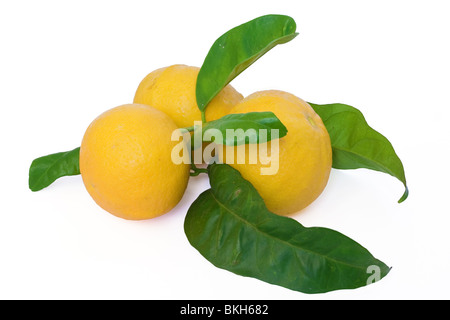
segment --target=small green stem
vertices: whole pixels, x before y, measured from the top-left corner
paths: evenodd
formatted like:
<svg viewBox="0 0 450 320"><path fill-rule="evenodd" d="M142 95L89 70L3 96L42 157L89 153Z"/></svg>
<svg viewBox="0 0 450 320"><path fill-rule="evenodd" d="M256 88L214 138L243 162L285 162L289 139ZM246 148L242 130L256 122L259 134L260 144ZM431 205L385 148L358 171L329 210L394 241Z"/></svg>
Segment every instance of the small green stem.
<svg viewBox="0 0 450 320"><path fill-rule="evenodd" d="M201 115L202 123L206 123L206 120L205 111L201 111Z"/></svg>
<svg viewBox="0 0 450 320"><path fill-rule="evenodd" d="M202 173L208 173L208 170L206 169L201 168L197 168L194 163L191 163L191 169L190 176L197 176Z"/></svg>

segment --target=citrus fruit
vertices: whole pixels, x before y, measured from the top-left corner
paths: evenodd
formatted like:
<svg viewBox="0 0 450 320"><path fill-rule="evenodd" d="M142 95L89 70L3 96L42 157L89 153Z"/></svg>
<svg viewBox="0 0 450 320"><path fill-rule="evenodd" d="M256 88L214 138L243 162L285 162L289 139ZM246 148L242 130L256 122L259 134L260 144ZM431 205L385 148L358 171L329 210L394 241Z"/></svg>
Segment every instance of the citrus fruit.
<svg viewBox="0 0 450 320"><path fill-rule="evenodd" d="M278 140L279 149L271 152L278 152L278 158L270 154L271 141L258 145L258 150L266 146L269 150L268 154L275 163L269 164L278 170L272 174L261 174L261 169L268 167L267 163L263 163L260 158L253 164L249 163L250 152L260 152L250 150L247 146L244 163L238 163L237 158L238 152L236 147L225 147L220 156L222 161L229 164L240 172L242 176L252 184L260 194L269 210L280 215L287 215L297 212L311 204L323 191L327 183L331 169L332 159L332 153L329 135L321 119L314 111L308 103L290 93L276 90L267 90L251 94L236 105L229 113L244 113L251 112L272 111L288 129L287 135ZM234 151L234 158L226 159L226 153Z"/></svg>
<svg viewBox="0 0 450 320"><path fill-rule="evenodd" d="M130 220L140 220L153 218L168 212L179 202L183 195L189 179L189 164L173 164L171 157L172 148L179 142L170 141L174 130L179 130L173 120L164 113L147 105L133 104L127 104L108 110L95 119L88 127L83 138L80 151L80 170L84 184L88 192L98 205L115 216Z"/></svg>
<svg viewBox="0 0 450 320"><path fill-rule="evenodd" d="M197 106L195 90L197 77L200 68L192 66L180 65L172 65L172 66L161 68L154 71L149 74L142 80L137 89L133 102L149 105L164 112L172 118L179 127L189 127L194 125L194 121L201 121L201 114ZM215 120L229 113L232 107L244 97L230 85L226 85L208 105L205 116L207 121Z"/></svg>

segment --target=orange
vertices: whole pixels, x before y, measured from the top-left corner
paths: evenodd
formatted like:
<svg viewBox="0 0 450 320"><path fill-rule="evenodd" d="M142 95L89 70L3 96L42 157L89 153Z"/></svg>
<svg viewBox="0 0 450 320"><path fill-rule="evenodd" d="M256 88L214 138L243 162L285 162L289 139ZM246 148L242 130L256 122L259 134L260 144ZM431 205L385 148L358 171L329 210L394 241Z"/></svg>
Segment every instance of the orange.
<svg viewBox="0 0 450 320"><path fill-rule="evenodd" d="M322 192L327 184L332 165L332 153L329 135L321 119L314 111L308 103L290 93L274 90L267 90L254 93L244 99L233 108L230 113L244 113L251 112L272 111L286 127L288 131L287 135L278 140L279 149L271 152L278 152L278 157L273 157L273 162L270 166L279 170L273 174L261 174L261 169L270 167L258 159L257 163L249 164L249 149L247 145L245 163L237 164L237 156L238 152L236 147L225 147L225 153L221 152L221 160L238 170L245 179L251 182L264 200L267 207L270 211L282 215L288 215L299 211L311 204ZM234 158L226 160L226 153L234 151ZM271 143L259 144L258 149L266 146L270 149Z"/></svg>
<svg viewBox="0 0 450 320"><path fill-rule="evenodd" d="M194 125L194 121L201 121L201 114L197 106L195 91L197 76L199 72L200 68L191 66L181 65L172 65L172 66L161 68L154 71L149 74L142 80L137 89L133 102L149 105L168 114L175 122L180 127L189 127ZM207 121L215 120L229 113L232 107L244 97L230 85L226 85L207 106L205 115Z"/></svg>
<svg viewBox="0 0 450 320"><path fill-rule="evenodd" d="M127 104L108 110L95 119L88 127L83 138L80 151L80 170L84 184L88 192L98 205L115 216L131 220L140 220L154 218L170 211L181 199L185 191L189 177L189 164L174 164L171 159L171 151L178 142L171 140L172 133L179 129L172 119L164 113L147 105L133 104Z"/></svg>

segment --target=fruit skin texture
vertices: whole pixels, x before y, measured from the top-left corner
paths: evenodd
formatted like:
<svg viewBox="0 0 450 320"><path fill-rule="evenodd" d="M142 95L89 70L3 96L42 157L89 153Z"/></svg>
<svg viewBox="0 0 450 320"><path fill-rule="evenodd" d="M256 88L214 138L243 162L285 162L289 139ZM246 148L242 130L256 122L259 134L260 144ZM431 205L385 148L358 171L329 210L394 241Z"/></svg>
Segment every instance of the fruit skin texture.
<svg viewBox="0 0 450 320"><path fill-rule="evenodd" d="M255 164L248 164L248 158L244 164L236 164L236 147L234 151L235 161L231 166L238 170L245 179L252 183L264 200L267 207L270 211L280 215L288 215L299 211L311 204L323 191L328 181L332 163L332 150L329 135L321 119L314 111L309 104L297 97L287 92L275 90L267 90L251 94L235 106L230 113L238 113L272 111L286 127L288 131L287 135L279 140L279 168L277 173L272 175L261 175L260 169L269 165L262 165L259 161ZM226 162L223 152L221 158Z"/></svg>
<svg viewBox="0 0 450 320"><path fill-rule="evenodd" d="M157 69L146 76L139 85L135 94L133 103L147 104L168 114L175 122L180 127L189 127L194 125L194 121L201 121L201 114L196 102L195 88L197 78L200 68L191 66L181 65L173 65L168 67ZM207 121L215 120L229 113L232 107L244 97L230 85L226 85L208 105L205 115Z"/></svg>
<svg viewBox="0 0 450 320"><path fill-rule="evenodd" d="M162 112L147 105L127 104L108 110L95 119L88 127L83 138L80 150L80 170L84 184L88 192L98 205L115 216L130 220L140 220L154 218L170 211L181 199L185 191L189 177L189 164L175 165L171 159L171 151L178 141L171 141L172 132L179 129L171 118Z"/></svg>

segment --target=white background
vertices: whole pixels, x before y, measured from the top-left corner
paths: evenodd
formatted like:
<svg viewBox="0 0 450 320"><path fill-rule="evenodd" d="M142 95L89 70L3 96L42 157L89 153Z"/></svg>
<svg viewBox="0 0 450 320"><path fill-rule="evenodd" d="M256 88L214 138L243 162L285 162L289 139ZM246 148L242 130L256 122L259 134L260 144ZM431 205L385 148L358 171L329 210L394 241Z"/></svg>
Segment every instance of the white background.
<svg viewBox="0 0 450 320"><path fill-rule="evenodd" d="M448 299L450 258L449 245L450 236L449 181L450 58L448 4L444 1L200 1L2 1L0 5L0 104L1 108L0 259L0 299L11 299ZM97 206L87 193L79 176L60 179L47 189L34 193L28 190L28 170L32 159L51 153L70 150L80 145L85 129L94 118L107 109L130 102L141 79L154 69L178 63L200 66L209 48L217 37L234 26L268 13L288 14L296 20L299 36L290 43L276 47L233 81L232 85L244 95L263 89L281 89L315 103L346 103L361 109L370 125L389 139L403 162L410 191L410 199L399 205L397 201L403 193L402 184L390 175L365 170L341 171L333 170L327 187L319 199L294 218L306 226L323 226L337 230L356 240L392 268L390 274L378 283L354 290L345 290L315 295L308 295L233 274L215 267L190 246L183 232L184 217L191 202L209 186L206 175L191 179L186 193L180 204L170 213L152 220L136 222L122 220L107 213Z"/></svg>

